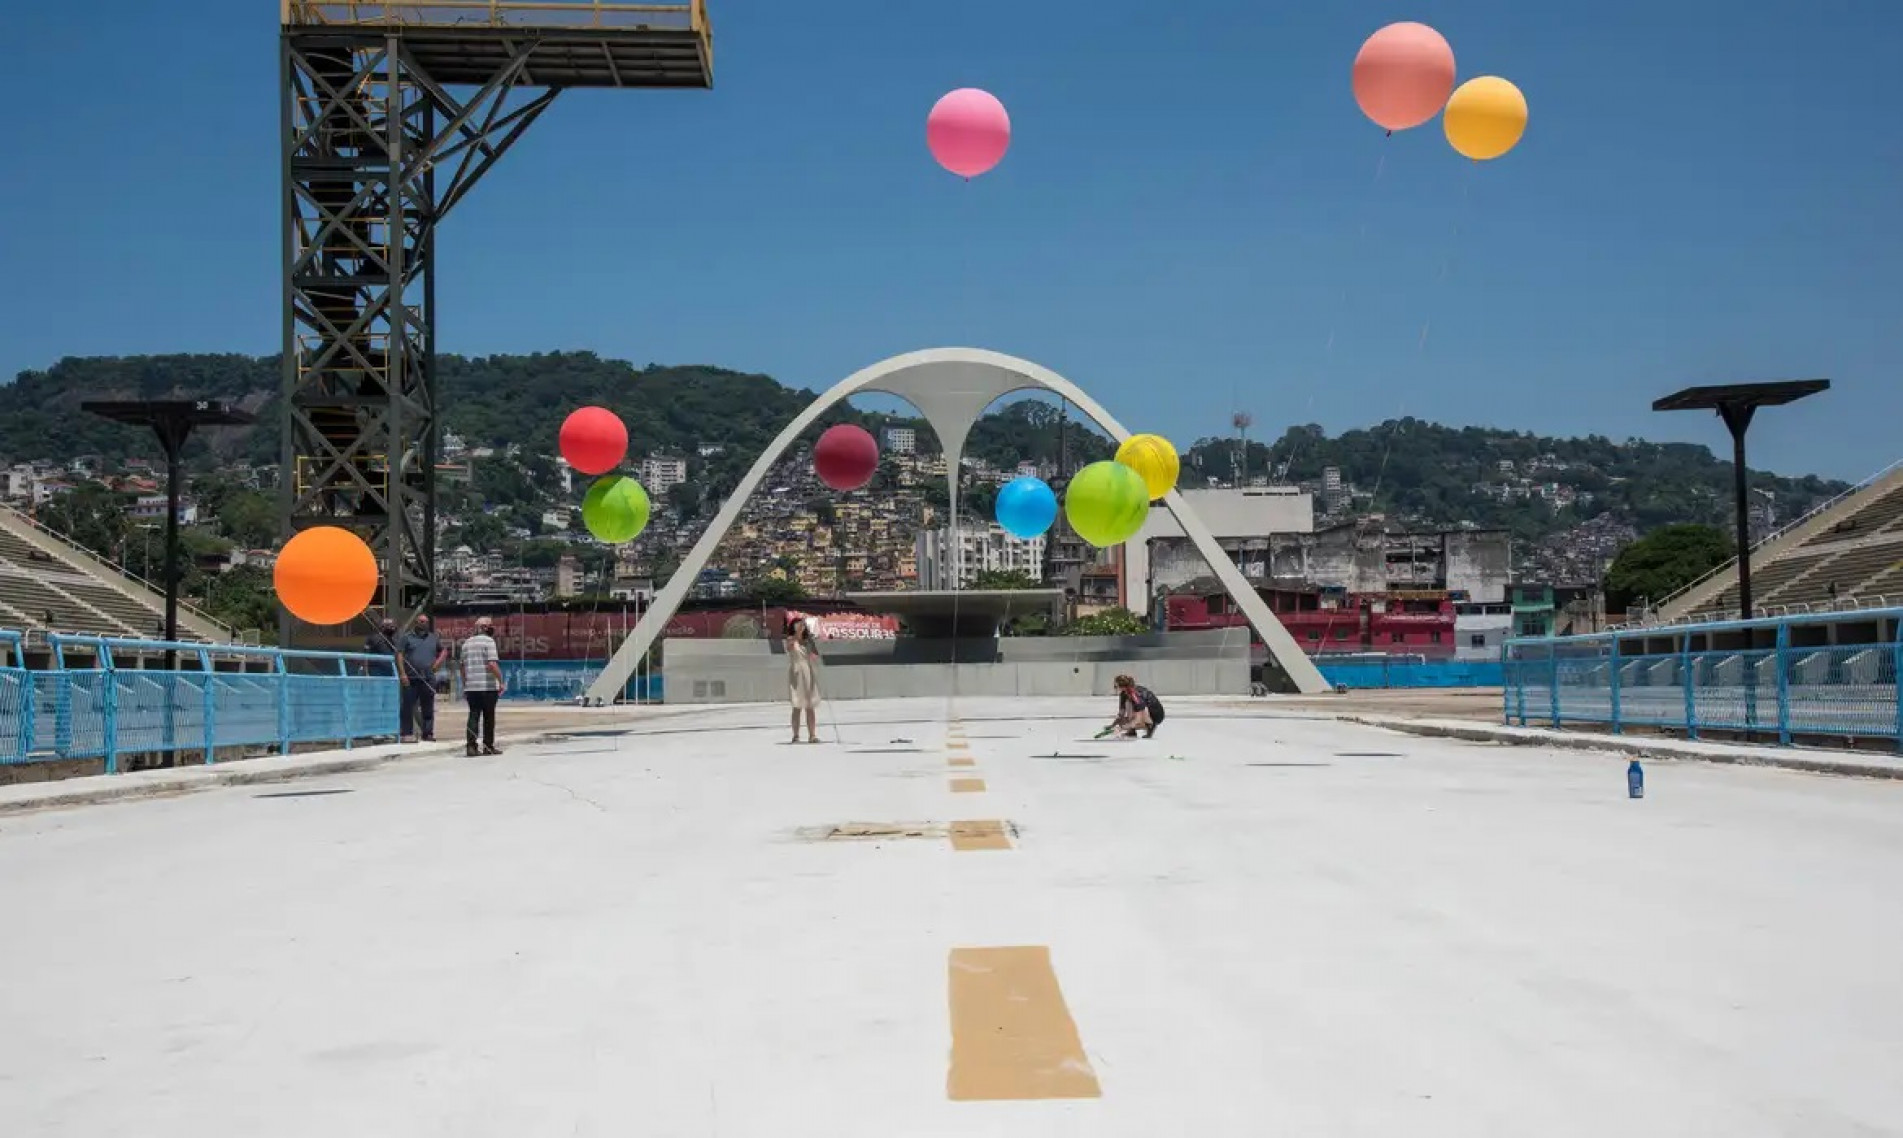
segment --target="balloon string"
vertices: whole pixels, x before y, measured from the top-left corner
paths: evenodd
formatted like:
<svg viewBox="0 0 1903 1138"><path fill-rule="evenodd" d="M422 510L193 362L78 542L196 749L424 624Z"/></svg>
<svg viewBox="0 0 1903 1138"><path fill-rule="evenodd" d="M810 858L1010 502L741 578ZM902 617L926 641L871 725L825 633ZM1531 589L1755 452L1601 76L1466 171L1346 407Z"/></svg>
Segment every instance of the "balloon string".
<svg viewBox="0 0 1903 1138"><path fill-rule="evenodd" d="M1398 404L1397 419L1390 431L1377 472L1377 476L1371 494L1371 504L1379 508L1378 497L1385 475L1385 469L1390 458L1394 439L1402 430L1402 422L1405 418L1405 402Z"/></svg>
<svg viewBox="0 0 1903 1138"><path fill-rule="evenodd" d="M1416 371L1422 366L1431 331L1433 303L1440 298L1440 292L1446 287L1457 258L1464 219L1471 206L1473 173L1479 162L1471 162L1461 180L1461 199L1453 213L1447 247L1427 302L1429 309L1423 321L1417 342Z"/></svg>
<svg viewBox="0 0 1903 1138"><path fill-rule="evenodd" d="M1461 198L1452 214L1447 248L1435 278L1435 288L1442 288L1450 278L1458 257L1464 221L1471 208L1474 169L1479 163L1475 162L1469 165L1461 180ZM1426 330L1424 325L1421 343L1425 346Z"/></svg>
<svg viewBox="0 0 1903 1138"><path fill-rule="evenodd" d="M1379 186L1384 176L1388 148L1382 147L1379 153L1373 175L1364 193L1364 201L1360 210L1361 218L1355 246L1348 259L1347 268L1351 271L1362 263L1370 226L1369 219ZM1324 386L1331 377L1338 327L1346 313L1351 290L1350 282L1344 281L1337 302L1336 310L1331 316L1325 341L1324 359L1318 384Z"/></svg>

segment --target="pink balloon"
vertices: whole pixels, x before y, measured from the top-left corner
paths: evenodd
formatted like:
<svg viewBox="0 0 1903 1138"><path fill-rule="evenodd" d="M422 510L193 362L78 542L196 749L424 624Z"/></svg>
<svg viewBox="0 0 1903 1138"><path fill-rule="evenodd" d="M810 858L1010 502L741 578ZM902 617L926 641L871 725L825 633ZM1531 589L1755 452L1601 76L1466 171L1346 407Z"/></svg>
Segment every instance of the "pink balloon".
<svg viewBox="0 0 1903 1138"><path fill-rule="evenodd" d="M961 88L948 93L935 104L927 119L927 143L934 157L945 169L968 179L989 171L1003 158L1010 144L1011 126L1008 114L1002 103L988 92L973 88Z"/></svg>
<svg viewBox="0 0 1903 1138"><path fill-rule="evenodd" d="M1445 38L1433 28L1414 22L1399 22L1381 28L1366 41L1354 60L1352 75L1354 95L1363 113L1389 131L1408 129L1426 123L1445 106L1454 88L1456 76L1455 54Z"/></svg>

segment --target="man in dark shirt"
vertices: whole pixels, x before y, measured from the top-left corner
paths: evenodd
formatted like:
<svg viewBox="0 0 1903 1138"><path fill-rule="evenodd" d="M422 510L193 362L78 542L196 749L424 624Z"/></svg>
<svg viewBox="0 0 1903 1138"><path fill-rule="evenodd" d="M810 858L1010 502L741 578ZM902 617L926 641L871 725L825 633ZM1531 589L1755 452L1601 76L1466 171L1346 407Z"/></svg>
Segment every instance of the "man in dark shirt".
<svg viewBox="0 0 1903 1138"><path fill-rule="evenodd" d="M412 727L420 727L422 741L434 742L435 712L435 675L447 657L447 652L427 615L419 614L412 629L398 644L398 664L403 681L400 730L406 742L413 737Z"/></svg>
<svg viewBox="0 0 1903 1138"><path fill-rule="evenodd" d="M394 663L398 653L397 623L386 616L381 622L378 629L366 638L363 650L364 654L382 657ZM366 664L364 674L379 674Z"/></svg>

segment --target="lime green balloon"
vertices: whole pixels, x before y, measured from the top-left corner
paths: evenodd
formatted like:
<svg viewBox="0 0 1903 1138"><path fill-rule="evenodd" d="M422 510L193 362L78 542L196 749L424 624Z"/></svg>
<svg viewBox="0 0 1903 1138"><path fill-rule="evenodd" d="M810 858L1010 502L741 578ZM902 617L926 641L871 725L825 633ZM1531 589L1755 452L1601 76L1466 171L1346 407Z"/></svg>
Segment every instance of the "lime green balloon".
<svg viewBox="0 0 1903 1138"><path fill-rule="evenodd" d="M1101 461L1086 466L1073 477L1066 490L1064 504L1066 518L1074 531L1093 546L1108 547L1123 543L1136 535L1148 517L1150 498L1144 477L1130 467L1114 461Z"/></svg>
<svg viewBox="0 0 1903 1138"><path fill-rule="evenodd" d="M634 540L648 523L651 507L648 495L638 482L625 476L611 475L595 481L585 496L582 509L584 523L591 534L603 543L620 544Z"/></svg>

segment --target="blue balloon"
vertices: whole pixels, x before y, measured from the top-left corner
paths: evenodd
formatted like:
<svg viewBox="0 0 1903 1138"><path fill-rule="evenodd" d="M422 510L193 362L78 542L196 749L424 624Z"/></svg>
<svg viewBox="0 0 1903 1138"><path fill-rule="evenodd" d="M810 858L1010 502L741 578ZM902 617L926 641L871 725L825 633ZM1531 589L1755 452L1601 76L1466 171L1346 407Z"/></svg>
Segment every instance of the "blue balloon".
<svg viewBox="0 0 1903 1138"><path fill-rule="evenodd" d="M995 511L998 524L1014 536L1024 540L1040 536L1050 529L1058 513L1058 500L1051 488L1043 480L1029 476L1020 476L1002 487L996 496Z"/></svg>

